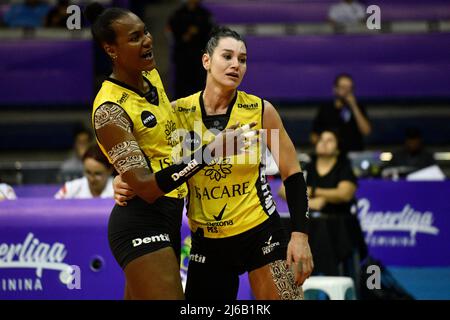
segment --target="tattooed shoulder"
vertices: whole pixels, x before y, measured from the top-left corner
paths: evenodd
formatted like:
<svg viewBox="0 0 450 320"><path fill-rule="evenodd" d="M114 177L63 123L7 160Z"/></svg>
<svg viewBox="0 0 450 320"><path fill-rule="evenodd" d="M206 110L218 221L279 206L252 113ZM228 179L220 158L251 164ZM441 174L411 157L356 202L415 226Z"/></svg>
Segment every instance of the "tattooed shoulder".
<svg viewBox="0 0 450 320"><path fill-rule="evenodd" d="M113 103L104 103L95 111L94 118L94 125L96 130L97 130L107 125L115 125L119 127L128 132L131 132L132 125L128 117L123 109L119 106Z"/></svg>

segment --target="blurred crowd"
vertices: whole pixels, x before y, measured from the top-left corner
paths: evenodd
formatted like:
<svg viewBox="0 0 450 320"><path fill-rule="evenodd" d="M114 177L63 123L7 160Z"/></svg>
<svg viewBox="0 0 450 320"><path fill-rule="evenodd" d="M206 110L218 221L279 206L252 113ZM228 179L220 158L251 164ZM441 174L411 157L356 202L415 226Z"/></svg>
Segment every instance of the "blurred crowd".
<svg viewBox="0 0 450 320"><path fill-rule="evenodd" d="M171 56L174 73L174 98L180 98L201 90L205 81L205 74L201 61L202 54L208 38L215 25L212 15L200 0L184 0L172 13L167 20L166 29L169 33L172 41ZM363 152L366 146L365 139L374 131L366 107L358 98L356 85L350 73L336 74L330 90L333 94L333 99L319 107L313 120L310 136L311 147L313 151L311 158L315 157L315 150L322 134L331 130L338 136L341 158L352 152ZM43 1L39 0L17 0L1 5L1 18L3 25L14 28L36 28L41 27L64 28L67 17L67 9L71 4L70 0ZM426 148L422 134L418 128L411 127L406 129L404 145L401 149L393 153L390 161L385 162L378 170L378 176L395 178L404 177L409 174L425 168L437 166L432 154ZM92 132L85 127L74 133L73 149L62 164L59 175L61 181L66 182L86 176L85 155L93 141ZM329 6L328 22L335 26L362 24L366 14L363 4L353 0L341 0ZM2 191L2 198L13 198L13 192L11 188ZM93 197L101 195L98 190L91 193ZM110 169L105 167L105 173ZM356 176L363 176L360 172ZM60 191L59 198L63 197ZM112 6L115 1L110 1Z"/></svg>
<svg viewBox="0 0 450 320"><path fill-rule="evenodd" d="M50 5L47 1L33 0L24 0L24 1L12 3L8 6L5 6L2 18L2 25L13 28L29 28L50 27L55 28L66 27L66 21L68 16L67 9L70 4L70 0L58 0L55 5Z"/></svg>
<svg viewBox="0 0 450 320"><path fill-rule="evenodd" d="M54 1L36 0L19 0L17 1L7 1L1 7L2 18L1 21L4 26L16 28L37 28L42 27L65 28L68 15L67 8L72 4L70 0L58 0ZM208 30L211 25L211 15L207 9L201 5L201 0L185 0L182 4L174 13L169 21L169 25L179 45L183 43L195 42L200 43L204 38L208 36ZM330 6L327 16L330 23L335 27L362 24L366 15L365 8L362 4L354 0L341 0ZM105 1L111 5L115 5L114 1ZM81 3L78 0L76 4Z"/></svg>

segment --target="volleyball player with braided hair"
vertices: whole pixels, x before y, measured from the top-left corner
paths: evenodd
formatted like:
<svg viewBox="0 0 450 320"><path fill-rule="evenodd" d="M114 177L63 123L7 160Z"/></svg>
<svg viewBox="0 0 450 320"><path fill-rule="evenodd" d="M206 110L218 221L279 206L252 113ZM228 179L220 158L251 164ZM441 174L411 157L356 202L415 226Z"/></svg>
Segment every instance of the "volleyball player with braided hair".
<svg viewBox="0 0 450 320"><path fill-rule="evenodd" d="M126 207L115 206L111 212L108 228L108 238L113 255L124 271L126 282L125 299L184 299L179 270L180 234L181 218L185 195L187 191L185 182L203 168L218 151L233 154L240 153L245 144L243 135L244 129L235 125L230 129L218 135L216 139L193 154L181 159L174 159L174 147L180 142L176 132L179 122L174 114L155 65L152 37L139 17L128 10L119 8L104 9L99 3L93 3L86 7L85 14L92 25L91 29L94 39L112 60L112 73L103 83L93 103L92 121L99 146L122 177L136 192L137 196L129 200ZM230 143L233 148L224 148Z"/></svg>

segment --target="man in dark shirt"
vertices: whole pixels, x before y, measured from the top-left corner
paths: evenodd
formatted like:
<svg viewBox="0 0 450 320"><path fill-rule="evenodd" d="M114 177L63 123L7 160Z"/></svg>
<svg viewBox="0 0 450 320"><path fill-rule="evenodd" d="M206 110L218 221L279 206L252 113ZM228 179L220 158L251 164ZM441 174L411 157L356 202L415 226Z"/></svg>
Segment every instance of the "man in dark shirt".
<svg viewBox="0 0 450 320"><path fill-rule="evenodd" d="M203 89L206 79L206 72L203 67L202 62L202 56L213 26L212 19L210 12L202 6L200 0L188 0L169 18L168 27L173 35L174 44L172 53L172 57L175 69L175 98L185 97Z"/></svg>
<svg viewBox="0 0 450 320"><path fill-rule="evenodd" d="M353 93L353 80L351 76L347 74L339 74L334 81L334 93L335 97L333 102L322 106L319 111L314 120L311 136L311 142L315 145L318 139L318 134L326 129L333 128L338 128L342 139L342 151L360 151L364 149L364 141L363 137L369 135L371 131L371 125L364 107L358 103Z"/></svg>
<svg viewBox="0 0 450 320"><path fill-rule="evenodd" d="M429 166L436 164L432 154L425 150L422 136L421 131L417 128L412 127L406 129L405 136L405 141L403 149L393 154L392 160L388 163L388 167L405 167L407 171L411 172L422 169Z"/></svg>

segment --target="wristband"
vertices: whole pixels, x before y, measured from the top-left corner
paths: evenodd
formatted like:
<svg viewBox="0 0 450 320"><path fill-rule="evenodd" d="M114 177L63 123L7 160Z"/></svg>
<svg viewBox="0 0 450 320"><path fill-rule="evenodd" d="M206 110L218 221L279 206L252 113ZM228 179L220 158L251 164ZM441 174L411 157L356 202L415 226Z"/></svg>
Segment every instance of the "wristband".
<svg viewBox="0 0 450 320"><path fill-rule="evenodd" d="M165 194L175 189L187 181L191 177L203 168L208 165L203 156L207 145L205 145L199 149L191 155L187 157L183 158L182 163L174 164L155 173L155 178L159 187Z"/></svg>
<svg viewBox="0 0 450 320"><path fill-rule="evenodd" d="M284 180L285 191L286 193L286 198L290 214L291 221L292 231L302 232L308 234L308 230L309 220L307 187L302 172L298 172L290 176Z"/></svg>

